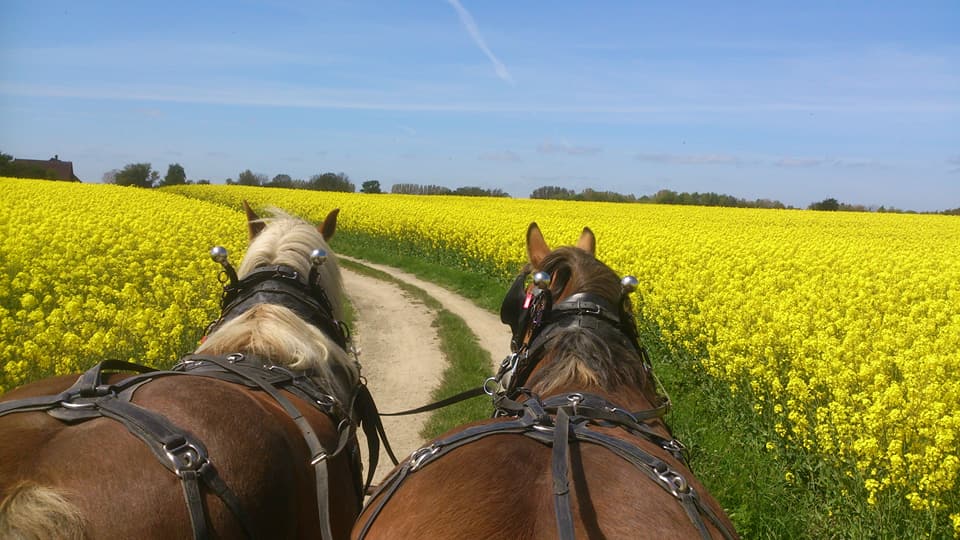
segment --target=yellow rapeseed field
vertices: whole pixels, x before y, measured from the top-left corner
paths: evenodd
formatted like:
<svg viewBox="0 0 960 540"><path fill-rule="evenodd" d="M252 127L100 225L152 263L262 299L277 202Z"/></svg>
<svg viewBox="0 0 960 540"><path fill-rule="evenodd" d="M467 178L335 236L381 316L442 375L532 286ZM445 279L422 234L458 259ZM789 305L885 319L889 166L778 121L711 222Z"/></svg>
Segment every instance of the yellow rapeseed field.
<svg viewBox="0 0 960 540"><path fill-rule="evenodd" d="M781 439L767 445L791 444L822 456L862 482L872 500L892 485L905 494L914 510L948 511L960 533L960 508L956 494L960 464L960 251L960 218L949 216L763 210L473 198L326 193L223 186L187 186L176 191L234 207L244 198L259 206L275 205L319 221L331 207L341 207L341 228L394 241L399 249L430 253L484 271L505 275L523 263L525 227L537 220L551 244L573 243L583 226L590 226L599 237L598 256L619 272L638 276L642 315L659 326L666 341L675 348L703 355L705 370L755 399L757 412L773 419Z"/></svg>
<svg viewBox="0 0 960 540"><path fill-rule="evenodd" d="M77 372L104 359L112 358L156 365L170 365L178 356L193 349L206 324L219 314L218 266L207 256L210 247L221 242L239 256L247 236L241 212L171 194L114 186L0 178L0 389L0 393L23 383L53 375Z"/></svg>
<svg viewBox="0 0 960 540"><path fill-rule="evenodd" d="M389 241L399 250L506 278L524 261L524 234L529 223L537 220L551 245L571 244L586 225L598 233L598 256L621 274L633 274L641 281L637 303L645 319L657 325L669 346L701 356L705 370L755 401L757 412L772 421L780 438L767 444L803 448L844 469L867 489L870 501L894 487L916 511L948 512L960 534L960 379L960 218L944 216L732 209L474 198L352 194L222 186L189 186L152 190L0 178L0 391L39 377L76 370L108 357L163 364L193 347L200 330L216 313L216 268L205 255L212 244L224 243L239 262L245 237L239 205L244 198L258 208L274 206L318 222L334 207L340 207L339 234L367 236Z"/></svg>

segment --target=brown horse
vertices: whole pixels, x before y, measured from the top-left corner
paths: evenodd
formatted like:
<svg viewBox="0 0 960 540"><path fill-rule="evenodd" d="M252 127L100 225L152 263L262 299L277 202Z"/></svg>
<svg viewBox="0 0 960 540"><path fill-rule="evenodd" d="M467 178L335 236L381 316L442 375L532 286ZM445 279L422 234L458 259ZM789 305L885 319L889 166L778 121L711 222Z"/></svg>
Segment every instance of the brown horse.
<svg viewBox="0 0 960 540"><path fill-rule="evenodd" d="M514 329L513 353L504 362L497 377L485 385L494 398L495 418L455 429L410 455L381 485L363 511L353 531L353 538L719 538L736 538L734 528L725 513L685 464L682 445L672 437L661 417L669 405L653 375L646 352L640 344L628 294L637 286L634 277L620 278L595 257L596 237L585 228L576 246L550 250L535 222L527 231L529 265L506 296L500 317ZM525 279L532 269L534 284L525 286Z"/></svg>
<svg viewBox="0 0 960 540"><path fill-rule="evenodd" d="M361 381L358 362L350 355L341 315L342 287L336 261L326 244L336 229L337 209L318 228L278 211L272 219L260 219L244 202L250 235L249 250L236 273L220 248L212 252L231 279L224 289L223 314L211 327L202 345L170 371L157 371L120 362L105 362L85 374L47 379L11 391L0 400L0 538L203 538L345 538L360 510L364 493L355 428L372 404ZM132 370L137 374L106 373Z"/></svg>

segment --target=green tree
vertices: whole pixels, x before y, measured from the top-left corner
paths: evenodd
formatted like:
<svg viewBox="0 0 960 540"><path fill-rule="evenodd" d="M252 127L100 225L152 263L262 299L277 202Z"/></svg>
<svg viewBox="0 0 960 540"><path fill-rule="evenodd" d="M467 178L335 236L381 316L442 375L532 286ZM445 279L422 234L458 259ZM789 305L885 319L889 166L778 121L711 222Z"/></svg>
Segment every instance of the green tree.
<svg viewBox="0 0 960 540"><path fill-rule="evenodd" d="M336 173L329 172L321 174L314 175L306 185L307 189L324 191L347 192L355 192L355 185L350 181L348 176L344 173Z"/></svg>
<svg viewBox="0 0 960 540"><path fill-rule="evenodd" d="M369 180L362 183L361 193L378 194L382 193L380 182L377 180Z"/></svg>
<svg viewBox="0 0 960 540"><path fill-rule="evenodd" d="M287 188L292 188L296 187L293 179L289 175L285 174L276 174L270 182L263 184L266 186L272 187Z"/></svg>
<svg viewBox="0 0 960 540"><path fill-rule="evenodd" d="M253 173L249 168L239 174L238 178L236 183L240 185L253 186L260 186L266 183L266 176Z"/></svg>
<svg viewBox="0 0 960 540"><path fill-rule="evenodd" d="M557 186L542 186L533 191L530 196L531 199L549 199L570 200L574 198L576 194L573 190L568 189Z"/></svg>
<svg viewBox="0 0 960 540"><path fill-rule="evenodd" d="M133 163L127 165L113 177L116 184L122 186L131 186L149 188L153 186L153 180L159 176L155 171L151 171L151 163Z"/></svg>
<svg viewBox="0 0 960 540"><path fill-rule="evenodd" d="M828 198L819 202L811 203L808 207L809 210L832 211L836 211L840 210L840 204L837 199L833 198Z"/></svg>
<svg viewBox="0 0 960 540"><path fill-rule="evenodd" d="M182 185L186 183L186 176L184 168L178 163L169 164L167 173L162 182L161 185L167 186L174 185Z"/></svg>

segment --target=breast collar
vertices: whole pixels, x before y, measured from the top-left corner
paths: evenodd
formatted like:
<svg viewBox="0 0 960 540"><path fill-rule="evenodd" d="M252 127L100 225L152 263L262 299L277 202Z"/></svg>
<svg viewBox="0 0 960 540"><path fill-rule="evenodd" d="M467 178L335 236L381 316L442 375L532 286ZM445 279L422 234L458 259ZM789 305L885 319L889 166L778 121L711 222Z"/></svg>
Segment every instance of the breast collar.
<svg viewBox="0 0 960 540"><path fill-rule="evenodd" d="M329 298L325 290L311 272L311 279L306 284L301 279L301 274L294 268L283 265L256 268L243 278L224 285L221 301L221 316L207 328L206 334L210 334L223 324L235 318L259 304L271 304L284 306L297 314L300 318L321 330L343 348L347 347L348 333L342 323L335 318Z"/></svg>

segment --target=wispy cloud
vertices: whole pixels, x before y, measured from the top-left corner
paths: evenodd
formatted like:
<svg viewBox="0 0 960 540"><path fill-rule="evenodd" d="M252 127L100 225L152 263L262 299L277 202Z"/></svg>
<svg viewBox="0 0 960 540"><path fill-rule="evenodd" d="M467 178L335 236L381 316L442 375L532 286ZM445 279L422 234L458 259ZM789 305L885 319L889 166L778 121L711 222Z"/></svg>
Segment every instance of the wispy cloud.
<svg viewBox="0 0 960 540"><path fill-rule="evenodd" d="M455 9L462 23L474 42L488 58L492 63L499 78L511 84L515 84L515 82L504 64L495 56L486 43L470 13L460 4L459 0L448 0L449 4Z"/></svg>
<svg viewBox="0 0 960 540"><path fill-rule="evenodd" d="M479 160L505 162L521 162L521 157L516 153L509 150L483 153L479 156Z"/></svg>
<svg viewBox="0 0 960 540"><path fill-rule="evenodd" d="M635 156L637 160L649 162L679 164L689 164L693 165L704 164L722 164L739 165L744 161L735 156L720 154L684 155L657 153L639 153Z"/></svg>
<svg viewBox="0 0 960 540"><path fill-rule="evenodd" d="M960 173L960 156L956 156L949 159L948 158L947 163L950 167L949 172L952 173Z"/></svg>
<svg viewBox="0 0 960 540"><path fill-rule="evenodd" d="M827 160L819 158L807 158L785 157L777 159L773 164L779 167L792 168L805 168L823 165Z"/></svg>
<svg viewBox="0 0 960 540"><path fill-rule="evenodd" d="M859 158L820 158L798 157L783 157L772 160L772 164L778 167L791 168L807 168L824 166L848 168L877 167L882 166L874 160Z"/></svg>
<svg viewBox="0 0 960 540"><path fill-rule="evenodd" d="M600 153L602 149L598 147L581 146L577 146L566 143L554 143L549 141L539 144L538 151L545 154L564 154L578 156L595 155Z"/></svg>

